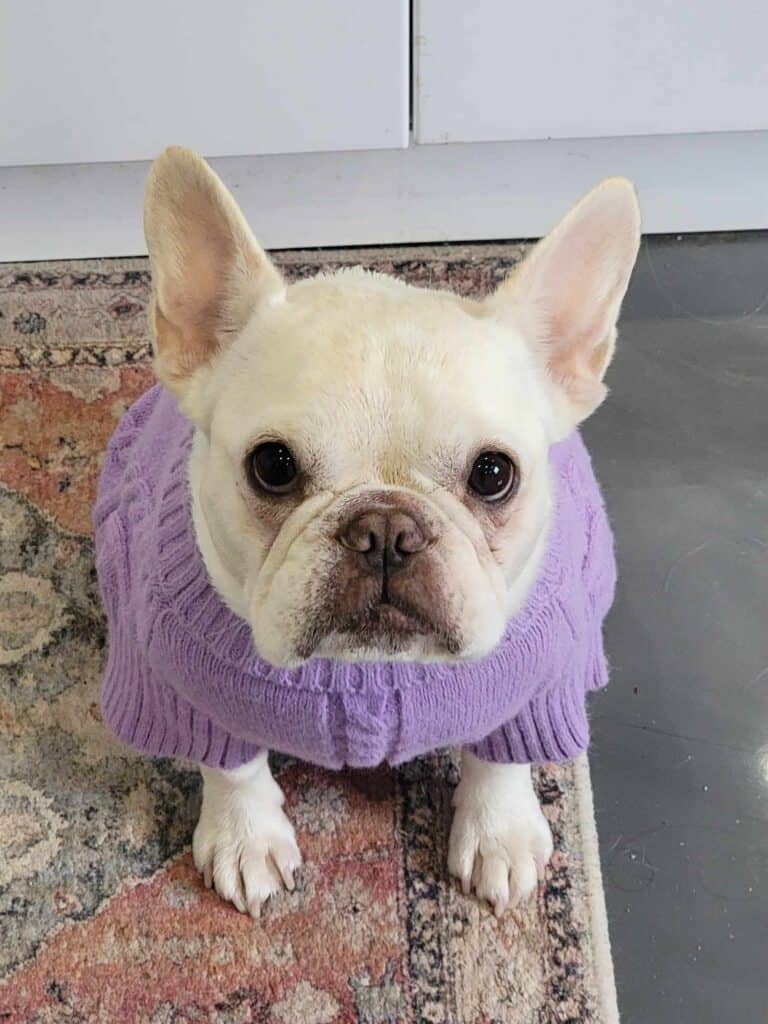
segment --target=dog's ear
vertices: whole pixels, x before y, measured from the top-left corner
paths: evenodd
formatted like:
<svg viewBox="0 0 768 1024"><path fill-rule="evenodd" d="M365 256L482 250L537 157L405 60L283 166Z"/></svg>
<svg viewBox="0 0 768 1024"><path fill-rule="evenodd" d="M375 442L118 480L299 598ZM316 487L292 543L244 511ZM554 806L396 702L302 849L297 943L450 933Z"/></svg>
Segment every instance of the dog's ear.
<svg viewBox="0 0 768 1024"><path fill-rule="evenodd" d="M145 199L144 223L153 281L151 317L155 346L155 367L157 375L185 406L195 406L192 392L200 392L201 374L219 351L240 331L259 304L279 300L286 290L280 275L257 243L234 199L207 163L191 151L181 147L169 147L156 160L150 172Z"/></svg>
<svg viewBox="0 0 768 1024"><path fill-rule="evenodd" d="M555 410L554 434L561 439L597 408L607 391L602 379L614 352L617 320L640 243L640 213L633 185L625 179L614 178L604 181L578 203L548 236L538 243L528 257L488 301L501 317L513 317L544 363Z"/></svg>

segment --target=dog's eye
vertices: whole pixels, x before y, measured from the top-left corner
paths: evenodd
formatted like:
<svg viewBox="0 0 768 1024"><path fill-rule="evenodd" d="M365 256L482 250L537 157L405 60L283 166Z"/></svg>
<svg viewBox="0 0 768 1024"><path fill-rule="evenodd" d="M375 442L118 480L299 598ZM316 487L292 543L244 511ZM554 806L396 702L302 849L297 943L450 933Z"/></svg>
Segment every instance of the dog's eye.
<svg viewBox="0 0 768 1024"><path fill-rule="evenodd" d="M258 487L272 494L285 494L293 489L299 478L298 466L294 457L287 446L281 442L271 441L259 444L249 456L250 468L253 480Z"/></svg>
<svg viewBox="0 0 768 1024"><path fill-rule="evenodd" d="M518 476L516 466L510 457L500 452L487 451L480 454L476 459L472 467L468 480L468 488L486 502L500 501L508 496L516 485Z"/></svg>

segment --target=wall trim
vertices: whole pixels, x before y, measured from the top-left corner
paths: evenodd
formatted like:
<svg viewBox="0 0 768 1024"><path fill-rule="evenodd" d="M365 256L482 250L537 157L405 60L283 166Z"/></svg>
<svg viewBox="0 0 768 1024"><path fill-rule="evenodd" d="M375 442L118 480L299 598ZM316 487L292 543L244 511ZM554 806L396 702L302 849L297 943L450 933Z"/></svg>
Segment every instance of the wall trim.
<svg viewBox="0 0 768 1024"><path fill-rule="evenodd" d="M400 150L219 158L211 160L241 204L262 244L271 249L531 238L544 234L575 199L603 177L623 173L638 185L646 233L675 233L768 228L768 131L605 139L413 146ZM0 261L11 261L144 255L141 208L147 162L0 168Z"/></svg>

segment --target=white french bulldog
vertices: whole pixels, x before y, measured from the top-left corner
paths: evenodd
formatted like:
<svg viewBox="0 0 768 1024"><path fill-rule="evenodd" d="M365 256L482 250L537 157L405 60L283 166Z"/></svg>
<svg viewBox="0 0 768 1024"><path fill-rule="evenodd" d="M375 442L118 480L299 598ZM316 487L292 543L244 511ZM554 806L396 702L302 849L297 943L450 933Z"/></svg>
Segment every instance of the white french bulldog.
<svg viewBox="0 0 768 1024"><path fill-rule="evenodd" d="M232 611L249 623L260 655L276 665L297 665L309 657L425 661L479 658L491 651L535 582L547 539L553 501L547 451L597 408L606 393L602 378L613 354L617 317L639 246L639 211L632 186L625 179L608 179L582 200L494 294L482 302L409 286L387 277L352 269L287 286L251 233L236 203L206 163L187 150L173 147L155 161L146 194L145 223L154 286L152 316L157 374L197 429L188 472L197 542L212 584ZM194 863L223 898L253 915L281 886L292 888L301 856L265 751L249 764L230 772L203 767L203 804L193 843ZM531 893L553 849L549 829L535 797L529 765L487 763L466 751L456 796L448 865L465 889L490 902L497 914ZM361 556L386 531L397 534L401 556L423 551L420 572L408 581L413 606L422 609L417 629L396 606L380 608L376 624L355 612L356 590L336 557L340 543ZM348 529L349 501L373 490L397 495L395 506ZM241 462L265 437L269 443L253 461L254 486L243 494ZM473 470L488 451L504 455L482 468L480 488ZM495 481L490 495L481 493L489 472Z"/></svg>

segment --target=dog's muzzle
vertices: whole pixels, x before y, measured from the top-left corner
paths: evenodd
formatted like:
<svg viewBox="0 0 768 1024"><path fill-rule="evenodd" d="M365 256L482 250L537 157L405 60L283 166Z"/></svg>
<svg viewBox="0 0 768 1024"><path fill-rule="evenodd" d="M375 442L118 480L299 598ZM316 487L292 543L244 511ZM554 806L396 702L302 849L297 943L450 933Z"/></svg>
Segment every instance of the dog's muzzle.
<svg viewBox="0 0 768 1024"><path fill-rule="evenodd" d="M439 528L419 501L404 492L388 491L358 496L350 505L332 533L339 557L329 577L324 594L310 623L303 649L312 651L324 637L333 634L340 638L340 650L364 648L384 655L397 653L409 647L416 637L429 638L442 649L454 651L460 646L457 624L449 620L444 590L446 584L442 561L433 550L439 543Z"/></svg>

